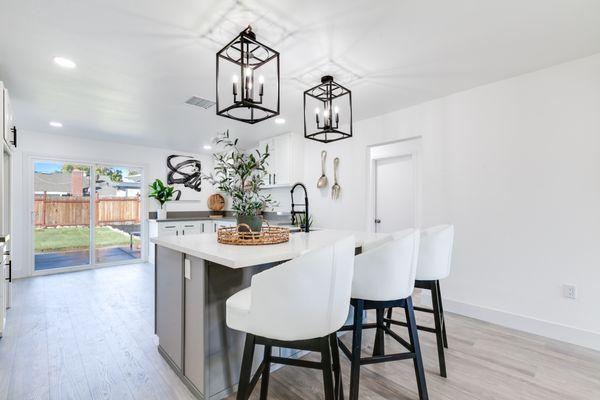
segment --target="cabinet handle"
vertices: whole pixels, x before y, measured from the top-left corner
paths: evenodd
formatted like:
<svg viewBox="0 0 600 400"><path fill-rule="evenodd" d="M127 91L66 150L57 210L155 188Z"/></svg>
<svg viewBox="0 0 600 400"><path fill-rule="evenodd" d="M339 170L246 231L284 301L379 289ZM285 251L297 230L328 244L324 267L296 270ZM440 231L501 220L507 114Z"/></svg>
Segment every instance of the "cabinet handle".
<svg viewBox="0 0 600 400"><path fill-rule="evenodd" d="M16 126L13 126L11 129L12 134L13 132L13 138L12 143L15 147L16 149L17 145L17 130Z"/></svg>
<svg viewBox="0 0 600 400"><path fill-rule="evenodd" d="M9 274L7 278L5 278L10 284L12 281L12 260L9 260L8 264L9 270Z"/></svg>
<svg viewBox="0 0 600 400"><path fill-rule="evenodd" d="M205 232L205 228L204 223L200 226L202 227L201 232L204 233Z"/></svg>
<svg viewBox="0 0 600 400"><path fill-rule="evenodd" d="M185 234L185 230L183 228L182 230L182 236L186 235Z"/></svg>
<svg viewBox="0 0 600 400"><path fill-rule="evenodd" d="M184 225L184 227L191 228L195 227L193 226L195 225Z"/></svg>
<svg viewBox="0 0 600 400"><path fill-rule="evenodd" d="M273 184L276 184L276 175L274 172L273 177Z"/></svg>
<svg viewBox="0 0 600 400"><path fill-rule="evenodd" d="M271 174L269 174L269 185L271 185Z"/></svg>
<svg viewBox="0 0 600 400"><path fill-rule="evenodd" d="M165 228L171 229L172 228L176 228L176 226L165 226Z"/></svg>
<svg viewBox="0 0 600 400"><path fill-rule="evenodd" d="M176 236L178 236L178 230L176 230Z"/></svg>

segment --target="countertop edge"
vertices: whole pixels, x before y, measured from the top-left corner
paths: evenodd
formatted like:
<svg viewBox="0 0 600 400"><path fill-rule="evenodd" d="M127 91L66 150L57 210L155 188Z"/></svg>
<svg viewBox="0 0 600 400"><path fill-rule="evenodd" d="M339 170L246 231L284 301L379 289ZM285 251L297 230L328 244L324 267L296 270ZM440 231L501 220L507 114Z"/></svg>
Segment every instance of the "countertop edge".
<svg viewBox="0 0 600 400"><path fill-rule="evenodd" d="M223 257L219 256L218 251L204 251L187 243L180 243L184 238L176 238L170 237L164 238L154 237L149 239L154 244L167 248L228 267L235 269L270 263L283 261L295 258L303 254L311 249L297 248L285 249L274 254L267 252L258 252L246 260L239 257ZM354 236L356 241L354 246L357 248L362 246L364 241L369 240L363 236L363 233L357 236L357 232L349 231L336 231L343 235ZM198 234L201 235L211 235L216 242L216 234L212 233ZM382 234L370 234L365 232L364 234L378 236ZM303 233L298 233L294 235L303 235ZM326 231L319 231L324 233Z"/></svg>

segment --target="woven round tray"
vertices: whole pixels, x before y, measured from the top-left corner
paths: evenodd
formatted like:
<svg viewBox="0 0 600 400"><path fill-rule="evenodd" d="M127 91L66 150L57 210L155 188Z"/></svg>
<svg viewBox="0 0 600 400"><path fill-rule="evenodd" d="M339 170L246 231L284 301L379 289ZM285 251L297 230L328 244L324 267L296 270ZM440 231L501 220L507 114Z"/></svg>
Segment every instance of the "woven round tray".
<svg viewBox="0 0 600 400"><path fill-rule="evenodd" d="M247 224L241 224L234 227L224 227L219 229L217 233L217 239L219 243L234 245L265 245L289 242L289 229L280 227L263 226L261 232L252 232ZM247 231L239 231L239 227L243 227Z"/></svg>

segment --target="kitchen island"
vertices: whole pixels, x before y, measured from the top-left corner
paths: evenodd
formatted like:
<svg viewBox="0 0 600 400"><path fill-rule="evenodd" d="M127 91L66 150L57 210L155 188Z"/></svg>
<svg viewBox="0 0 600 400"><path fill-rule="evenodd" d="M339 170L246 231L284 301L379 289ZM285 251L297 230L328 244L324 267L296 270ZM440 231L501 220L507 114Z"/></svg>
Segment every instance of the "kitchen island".
<svg viewBox="0 0 600 400"><path fill-rule="evenodd" d="M198 399L221 399L236 391L244 342L244 334L230 329L226 325L226 300L232 295L249 286L253 275L312 250L331 244L353 234L358 250L366 243L379 239L386 235L360 232L329 230L321 230L308 233L291 233L289 242L275 245L255 246L236 246L219 244L215 233L163 237L150 239L155 245L155 332L159 339L158 351ZM274 353L286 357L295 356L294 349L273 349ZM258 348L255 369L262 359Z"/></svg>

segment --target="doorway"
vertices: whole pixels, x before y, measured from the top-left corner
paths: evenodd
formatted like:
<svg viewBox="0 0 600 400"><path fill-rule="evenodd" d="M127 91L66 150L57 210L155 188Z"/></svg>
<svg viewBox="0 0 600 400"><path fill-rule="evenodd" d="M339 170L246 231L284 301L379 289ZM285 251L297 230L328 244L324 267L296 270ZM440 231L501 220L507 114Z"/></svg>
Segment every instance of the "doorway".
<svg viewBox="0 0 600 400"><path fill-rule="evenodd" d="M144 206L142 192L143 169L136 167L55 160L33 159L33 208L32 213L33 273L59 272L68 269L137 261L142 259L142 240L141 217Z"/></svg>
<svg viewBox="0 0 600 400"><path fill-rule="evenodd" d="M420 138L416 138L407 140L369 147L370 172L370 208L368 225L371 232L387 233L420 226L421 201Z"/></svg>

